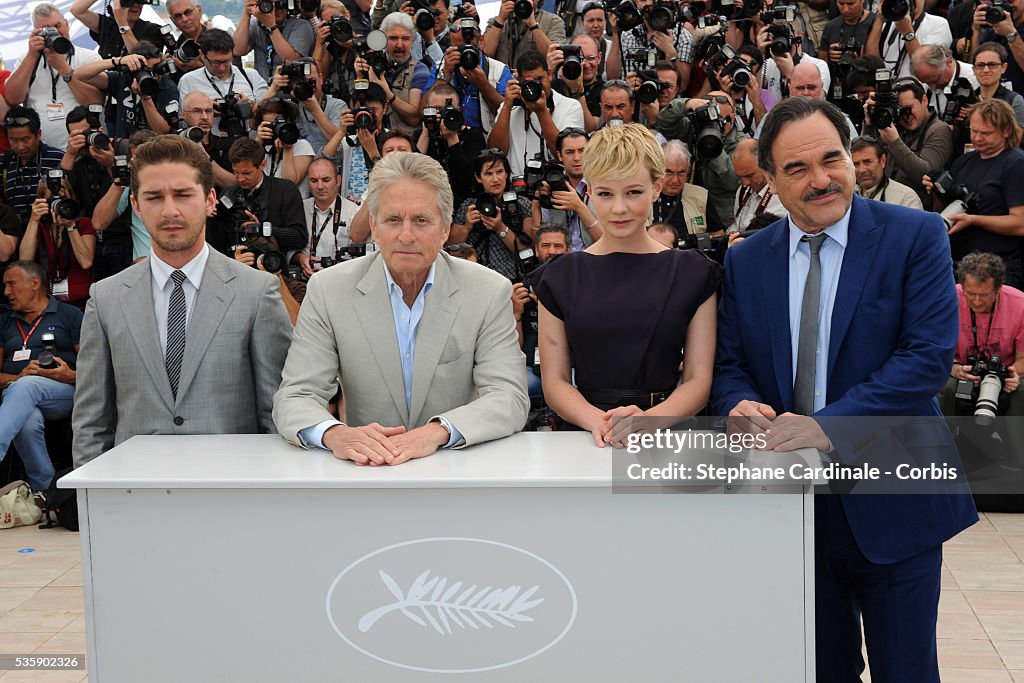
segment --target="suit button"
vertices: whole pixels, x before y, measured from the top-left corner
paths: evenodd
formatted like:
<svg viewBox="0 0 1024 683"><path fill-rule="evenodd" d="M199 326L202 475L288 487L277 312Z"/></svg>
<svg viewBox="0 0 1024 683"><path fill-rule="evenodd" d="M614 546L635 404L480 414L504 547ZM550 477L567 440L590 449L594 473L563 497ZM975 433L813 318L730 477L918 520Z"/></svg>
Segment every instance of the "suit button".
<svg viewBox="0 0 1024 683"><path fill-rule="evenodd" d="M184 423L184 419L180 416L176 416L173 421L176 426L180 426Z"/></svg>

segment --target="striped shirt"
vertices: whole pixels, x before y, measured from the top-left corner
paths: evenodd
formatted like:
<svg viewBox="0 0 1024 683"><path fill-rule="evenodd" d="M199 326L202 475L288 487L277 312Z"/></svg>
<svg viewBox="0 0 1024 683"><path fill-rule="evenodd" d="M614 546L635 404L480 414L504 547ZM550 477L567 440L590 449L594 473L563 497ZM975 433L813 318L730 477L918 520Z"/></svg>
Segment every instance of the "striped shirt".
<svg viewBox="0 0 1024 683"><path fill-rule="evenodd" d="M27 223L31 210L31 206L38 195L38 183L46 178L46 171L59 168L65 151L50 146L40 142L40 148L35 158L23 165L14 151L5 152L0 159L0 173L2 173L2 183L4 202L14 210L23 224Z"/></svg>

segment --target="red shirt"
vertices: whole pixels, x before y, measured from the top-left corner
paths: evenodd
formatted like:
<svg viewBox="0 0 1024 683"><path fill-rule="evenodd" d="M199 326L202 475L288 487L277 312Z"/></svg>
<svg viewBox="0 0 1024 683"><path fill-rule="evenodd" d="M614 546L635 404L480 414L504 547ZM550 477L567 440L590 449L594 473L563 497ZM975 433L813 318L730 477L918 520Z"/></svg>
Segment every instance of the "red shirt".
<svg viewBox="0 0 1024 683"><path fill-rule="evenodd" d="M39 225L39 238L47 256L48 276L51 286L59 280L68 279L68 294L66 298L58 296L58 300L73 304L83 303L88 298L89 288L92 283L91 268L87 270L82 268L72 250L69 238L66 234L62 236L60 251L56 249L50 225ZM81 235L97 235L89 218L81 218L76 222L77 228Z"/></svg>
<svg viewBox="0 0 1024 683"><path fill-rule="evenodd" d="M975 314L978 346L990 355L998 355L1005 366L1013 365L1019 352L1024 352L1024 292L1004 284L1000 288L994 311L989 314ZM957 291L959 306L959 334L955 358L958 363L966 364L968 355L973 353L975 344L970 310L961 285L957 284Z"/></svg>

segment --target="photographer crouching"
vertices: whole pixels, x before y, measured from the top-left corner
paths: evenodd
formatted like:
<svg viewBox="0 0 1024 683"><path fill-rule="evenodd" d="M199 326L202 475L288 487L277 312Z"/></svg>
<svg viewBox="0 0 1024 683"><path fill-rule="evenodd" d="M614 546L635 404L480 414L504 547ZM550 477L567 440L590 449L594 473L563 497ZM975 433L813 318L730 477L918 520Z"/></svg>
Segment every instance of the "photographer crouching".
<svg viewBox="0 0 1024 683"><path fill-rule="evenodd" d="M942 393L942 413L952 416L973 414L990 417L1006 415L1024 416L1024 400L1014 398L1020 386L1020 376L1024 369L1024 310L1024 292L1004 284L1005 268L1001 259L993 254L973 253L963 259L958 267L959 335L951 375Z"/></svg>

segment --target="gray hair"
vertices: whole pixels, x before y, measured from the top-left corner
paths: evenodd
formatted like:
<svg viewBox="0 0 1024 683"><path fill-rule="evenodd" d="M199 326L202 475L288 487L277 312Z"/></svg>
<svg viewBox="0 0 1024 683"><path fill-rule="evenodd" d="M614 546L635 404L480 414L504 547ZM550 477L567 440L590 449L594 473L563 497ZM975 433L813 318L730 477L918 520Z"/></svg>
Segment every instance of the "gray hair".
<svg viewBox="0 0 1024 683"><path fill-rule="evenodd" d="M55 5L47 2L37 4L33 9L32 12L33 25L37 17L49 17L55 13L62 17L64 16L62 11Z"/></svg>
<svg viewBox="0 0 1024 683"><path fill-rule="evenodd" d="M912 64L917 65L924 65L936 69L944 69L946 64L946 60L952 58L952 54L950 50L947 46L936 44L926 44L920 46L914 54L912 58Z"/></svg>
<svg viewBox="0 0 1024 683"><path fill-rule="evenodd" d="M37 262L29 260L19 260L9 264L4 271L5 273L13 268L18 268L22 270L26 280L33 278L38 278L40 282L41 291L48 292L48 281L47 274L44 268Z"/></svg>
<svg viewBox="0 0 1024 683"><path fill-rule="evenodd" d="M683 142L677 139L673 139L666 142L663 146L663 150L666 161L670 158L681 157L687 164L691 164L692 155L687 145Z"/></svg>
<svg viewBox="0 0 1024 683"><path fill-rule="evenodd" d="M416 35L415 27L412 19L407 13L395 11L389 14L384 18L380 25L380 30L385 33L395 27L399 27L404 28L409 31L412 35Z"/></svg>
<svg viewBox="0 0 1024 683"><path fill-rule="evenodd" d="M370 215L376 218L382 193L391 185L400 180L405 179L421 182L432 188L436 194L442 226L450 223L454 208L454 198L447 174L437 161L423 154L406 152L393 152L375 163L370 175L368 188L364 196L364 203Z"/></svg>
<svg viewBox="0 0 1024 683"><path fill-rule="evenodd" d="M999 289L1004 282L1006 270L1004 260L997 255L990 253L974 252L965 256L958 265L958 274L960 283L964 284L968 275L980 282L984 282L989 279L993 280L994 288Z"/></svg>

